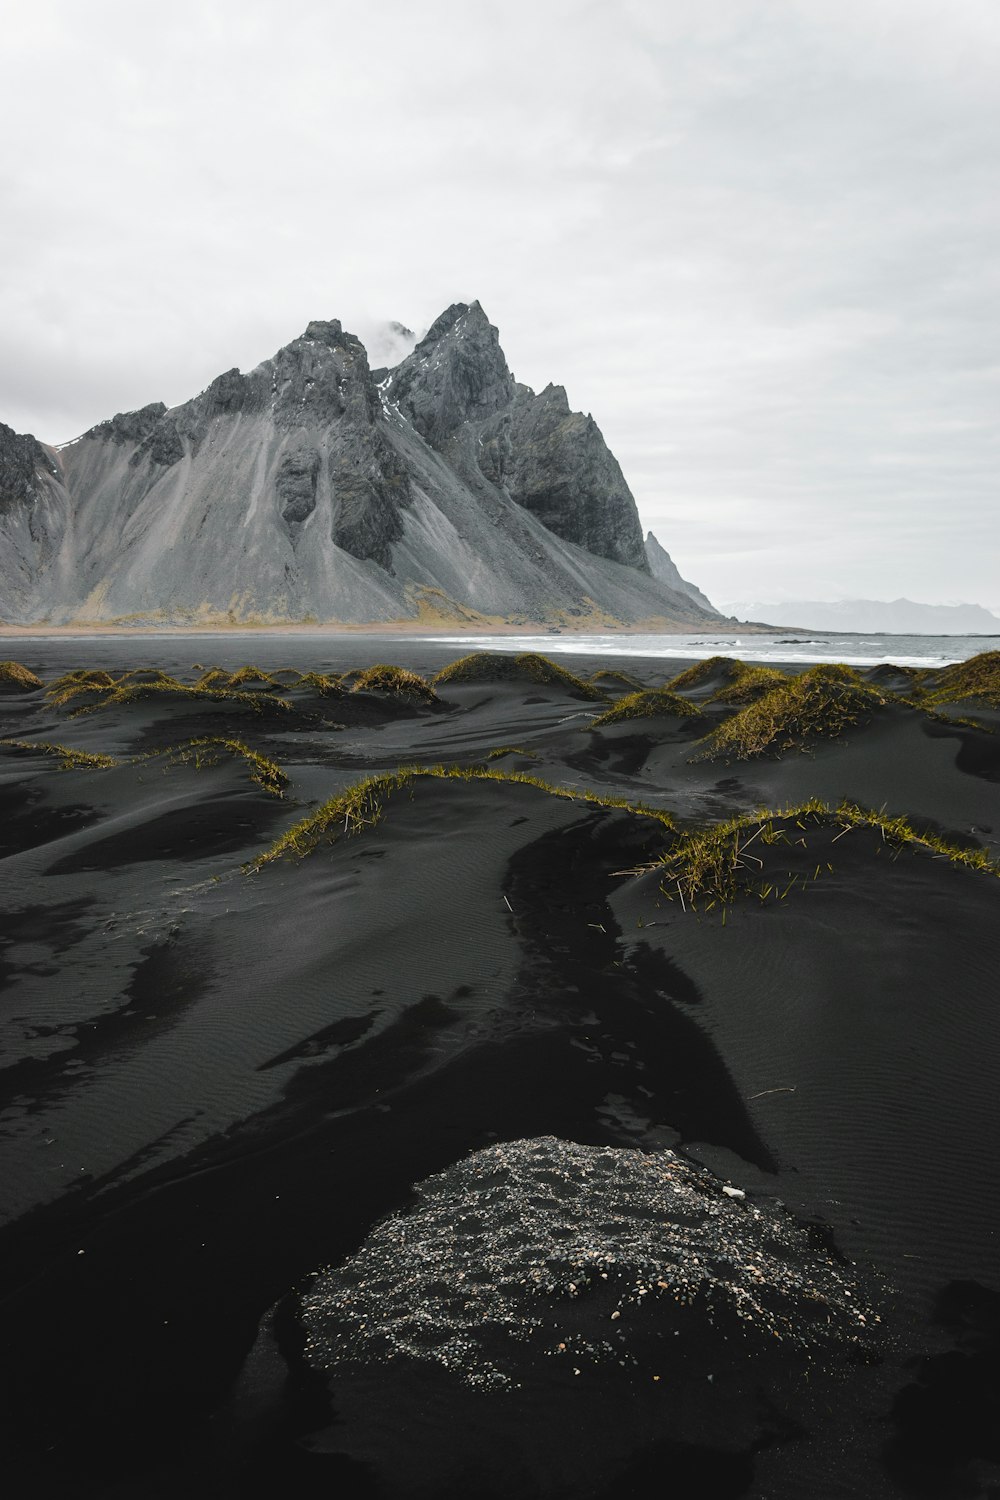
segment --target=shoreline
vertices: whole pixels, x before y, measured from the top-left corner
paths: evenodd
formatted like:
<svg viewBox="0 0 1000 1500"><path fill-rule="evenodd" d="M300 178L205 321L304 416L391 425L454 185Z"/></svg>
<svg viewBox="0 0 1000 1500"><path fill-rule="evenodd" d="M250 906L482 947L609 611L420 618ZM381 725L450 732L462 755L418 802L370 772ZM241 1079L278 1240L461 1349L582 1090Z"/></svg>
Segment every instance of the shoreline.
<svg viewBox="0 0 1000 1500"><path fill-rule="evenodd" d="M246 636L307 636L331 638L371 635L408 639L441 636L551 636L569 638L592 635L661 635L666 639L682 636L712 636L723 630L737 629L746 634L765 635L786 635L789 628L734 621L720 621L719 626L672 629L622 625L582 626L578 629L542 623L513 625L487 624L464 625L460 622L434 623L413 621L319 624L296 622L277 624L162 626L103 624L32 625L26 626L0 624L0 638L26 638L43 639L112 637L121 639L170 638L215 636L238 638Z"/></svg>

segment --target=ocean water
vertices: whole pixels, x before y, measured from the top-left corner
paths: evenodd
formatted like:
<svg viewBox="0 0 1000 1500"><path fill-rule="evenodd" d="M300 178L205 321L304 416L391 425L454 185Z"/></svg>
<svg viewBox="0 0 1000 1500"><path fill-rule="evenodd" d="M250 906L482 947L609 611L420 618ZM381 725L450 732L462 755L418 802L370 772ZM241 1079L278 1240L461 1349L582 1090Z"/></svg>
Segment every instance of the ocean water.
<svg viewBox="0 0 1000 1500"><path fill-rule="evenodd" d="M100 666L112 671L147 666L174 672L190 672L195 664L219 666L231 671L249 662L269 670L291 666L303 670L342 671L380 661L394 662L422 673L434 672L457 657L477 650L517 653L533 651L574 657L574 670L589 672L616 660L641 672L644 659L664 676L672 676L686 664L715 655L738 657L748 662L769 662L793 668L820 662L841 662L865 667L888 661L898 665L934 668L1000 648L1000 636L923 636L842 634L787 631L770 635L744 634L736 627L709 633L678 635L543 633L535 635L429 635L409 633L239 631L149 633L134 631L96 635L25 636L1 645L0 654L10 654L44 676L76 668Z"/></svg>
<svg viewBox="0 0 1000 1500"><path fill-rule="evenodd" d="M551 655L561 654L701 660L715 655L736 656L745 661L797 663L840 662L864 667L887 661L903 666L937 667L964 660L983 652L1000 650L1000 636L954 635L940 636L786 631L772 635L742 634L737 626L708 635L574 634L540 634L536 636L477 636L469 635L414 637L421 640L473 650L521 652L536 651Z"/></svg>

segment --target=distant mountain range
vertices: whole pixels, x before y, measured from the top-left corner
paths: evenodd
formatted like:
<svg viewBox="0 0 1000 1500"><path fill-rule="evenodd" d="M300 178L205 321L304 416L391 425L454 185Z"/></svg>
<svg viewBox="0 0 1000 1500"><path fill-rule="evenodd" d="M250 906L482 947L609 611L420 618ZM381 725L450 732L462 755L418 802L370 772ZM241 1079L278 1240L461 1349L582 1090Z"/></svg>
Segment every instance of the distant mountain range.
<svg viewBox="0 0 1000 1500"><path fill-rule="evenodd" d="M798 601L785 603L735 602L729 607L740 619L766 622L783 627L854 632L943 635L948 634L1000 634L1000 618L978 604L932 605L900 599L893 601L851 600L834 602Z"/></svg>
<svg viewBox="0 0 1000 1500"><path fill-rule="evenodd" d="M450 622L662 629L710 628L722 618L699 590L684 580L652 535L644 540L632 493L592 417L571 412L564 388L551 384L538 394L513 379L493 328L478 302L453 304L396 367L370 370L365 347L336 320L310 322L304 333L247 374L229 369L195 398L168 410L160 401L111 418L57 449L0 425L0 621L9 623L268 624L287 622Z"/></svg>

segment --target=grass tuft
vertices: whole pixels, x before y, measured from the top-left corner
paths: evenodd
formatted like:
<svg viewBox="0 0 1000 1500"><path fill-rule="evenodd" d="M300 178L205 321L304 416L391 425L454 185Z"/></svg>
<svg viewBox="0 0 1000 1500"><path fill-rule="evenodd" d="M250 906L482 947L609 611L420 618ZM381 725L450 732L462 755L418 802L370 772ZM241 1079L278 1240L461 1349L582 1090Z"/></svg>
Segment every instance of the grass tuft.
<svg viewBox="0 0 1000 1500"><path fill-rule="evenodd" d="M277 685L272 675L252 665L245 665L232 673L226 685L229 689L238 689L248 684L259 683L272 688Z"/></svg>
<svg viewBox="0 0 1000 1500"><path fill-rule="evenodd" d="M41 688L43 684L41 680L37 675L20 663L12 660L0 661L0 688L6 687L28 691Z"/></svg>
<svg viewBox="0 0 1000 1500"><path fill-rule="evenodd" d="M914 693L914 700L923 706L933 707L943 704L974 698L983 700L993 708L1000 708L1000 651L992 651L979 654L961 663L954 664L926 677Z"/></svg>
<svg viewBox="0 0 1000 1500"><path fill-rule="evenodd" d="M715 655L694 664L681 672L665 685L667 689L677 692L699 686L708 678L723 670L730 677L734 675L733 669L744 668L745 664L735 659L719 655Z"/></svg>
<svg viewBox="0 0 1000 1500"><path fill-rule="evenodd" d="M611 725L631 719L656 716L665 716L684 718L699 716L703 710L683 697L664 688L634 692L625 696L605 712L590 722L589 729Z"/></svg>
<svg viewBox="0 0 1000 1500"><path fill-rule="evenodd" d="M778 845L808 849L810 832L838 829L833 843L854 828L875 830L893 854L907 848L945 858L954 864L1000 877L1000 867L990 859L985 850L957 847L936 834L917 832L905 819L870 810L846 801L835 808L815 798L793 807L775 811L763 810L683 835L653 868L662 872L661 893L687 910L699 911L730 904L739 897L752 895L763 901L784 899L792 889L808 885L833 866L821 860L812 872L775 871L765 868L764 849Z"/></svg>
<svg viewBox="0 0 1000 1500"><path fill-rule="evenodd" d="M743 705L756 700L774 688L781 686L789 680L788 675L778 669L762 665L750 665L739 662L741 670L733 675L733 679L714 693L710 701L730 705Z"/></svg>
<svg viewBox="0 0 1000 1500"><path fill-rule="evenodd" d="M251 779L270 795L281 798L289 782L289 776L277 763L235 738L217 737L205 737L191 740L166 752L168 764L192 764L198 770L218 764L224 753L240 758L246 762Z"/></svg>
<svg viewBox="0 0 1000 1500"><path fill-rule="evenodd" d="M778 754L790 749L801 749L810 739L837 737L847 728L886 704L892 696L886 690L871 687L851 668L836 664L816 666L798 676L790 677L738 711L719 726L704 740L704 748L695 759L751 758L767 751Z"/></svg>
<svg viewBox="0 0 1000 1500"><path fill-rule="evenodd" d="M438 695L426 680L417 673L395 665L380 663L355 673L351 691L356 692L363 691L388 693L430 704L439 702Z"/></svg>
<svg viewBox="0 0 1000 1500"><path fill-rule="evenodd" d="M147 700L159 696L205 701L236 703L251 707L256 713L291 711L288 700L266 693L250 693L230 688L219 681L217 669L213 669L194 684L184 683L169 674L154 669L129 672L117 678L106 672L83 669L65 675L52 684L48 691L49 699L57 706L63 706L80 696L88 700L73 710L74 716L109 707Z"/></svg>
<svg viewBox="0 0 1000 1500"><path fill-rule="evenodd" d="M513 656L502 653L476 652L459 659L439 671L432 680L435 684L450 683L484 683L508 681L527 681L538 684L563 686L592 701L607 701L605 693L597 686L571 673L545 656L535 653L523 653Z"/></svg>
<svg viewBox="0 0 1000 1500"><path fill-rule="evenodd" d="M85 752L56 743L5 739L0 742L3 746L22 751L40 753L58 757L61 769L69 770L78 769L107 769L122 764L116 758L106 754Z"/></svg>
<svg viewBox="0 0 1000 1500"><path fill-rule="evenodd" d="M550 795L602 807L618 809L652 819L668 830L674 829L673 821L668 812L622 798L556 786L527 773L477 766L440 766L431 767L404 767L364 779L332 797L314 812L294 825L245 867L250 874L283 857L304 857L322 841L332 842L342 837L349 837L375 825L381 820L385 804L397 791L423 778L469 781L491 781L532 786Z"/></svg>
<svg viewBox="0 0 1000 1500"><path fill-rule="evenodd" d="M191 740L163 751L156 751L122 760L106 754L86 752L56 743L27 741L10 739L0 740L0 745L21 751L39 753L59 757L61 770L107 769L120 766L145 764L162 756L167 766L187 764L198 770L218 764L225 753L246 761L251 779L269 794L281 798L289 781L287 773L275 762L235 738L206 737Z"/></svg>
<svg viewBox="0 0 1000 1500"><path fill-rule="evenodd" d="M343 694L345 690L338 677L311 671L299 675L296 681L285 684L286 688L292 687L316 692L322 696L334 696Z"/></svg>

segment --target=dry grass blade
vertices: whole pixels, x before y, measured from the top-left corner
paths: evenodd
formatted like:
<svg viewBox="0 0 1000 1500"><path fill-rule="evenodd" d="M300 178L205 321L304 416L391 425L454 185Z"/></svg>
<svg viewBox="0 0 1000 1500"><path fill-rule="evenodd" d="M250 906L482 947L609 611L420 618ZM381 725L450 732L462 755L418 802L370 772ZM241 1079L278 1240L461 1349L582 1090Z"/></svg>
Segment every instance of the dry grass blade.
<svg viewBox="0 0 1000 1500"><path fill-rule="evenodd" d="M483 683L509 681L526 681L546 685L561 685L592 701L607 701L607 695L593 682L588 682L568 671L545 656L535 653L523 653L511 656L502 653L476 652L459 659L439 671L432 680L436 684L459 683Z"/></svg>
<svg viewBox="0 0 1000 1500"><path fill-rule="evenodd" d="M670 813L620 798L555 786L525 772L507 771L481 766L444 766L422 767L405 766L389 773L372 776L343 790L285 832L266 850L247 866L248 871L257 871L267 864L286 856L300 857L310 852L322 841L333 841L345 835L352 836L380 822L385 803L397 792L420 779L483 781L531 786L549 795L604 808L611 808L654 820L667 830L674 827Z"/></svg>
<svg viewBox="0 0 1000 1500"><path fill-rule="evenodd" d="M29 691L41 688L43 684L36 674L22 664L12 660L0 661L0 689L5 687Z"/></svg>
<svg viewBox="0 0 1000 1500"><path fill-rule="evenodd" d="M699 707L675 693L662 689L643 690L626 695L618 703L590 722L588 729L598 728L638 718L660 716L679 718L689 718L698 716L702 713Z"/></svg>

